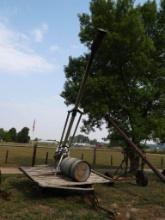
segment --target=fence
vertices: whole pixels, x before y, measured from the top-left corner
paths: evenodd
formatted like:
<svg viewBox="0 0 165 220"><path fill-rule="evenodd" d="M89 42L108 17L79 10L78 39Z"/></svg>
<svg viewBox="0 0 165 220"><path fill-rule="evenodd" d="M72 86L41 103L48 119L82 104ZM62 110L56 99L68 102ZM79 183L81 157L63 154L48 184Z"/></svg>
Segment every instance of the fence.
<svg viewBox="0 0 165 220"><path fill-rule="evenodd" d="M48 147L39 146L35 149L29 145L25 146L20 145L18 146L1 145L0 148L0 165L3 166L30 166L36 164L45 164L43 163L53 164L54 162L53 156L55 151L55 146L50 147L46 146ZM123 159L123 155L121 151L119 150L114 150L106 148L71 148L71 156L83 159L90 163L93 167L99 168L106 167L118 167ZM164 169L165 167L165 154L159 154L147 153L146 155L149 160L158 168Z"/></svg>
<svg viewBox="0 0 165 220"><path fill-rule="evenodd" d="M87 161L94 167L116 167L120 165L123 159L123 152L122 154L121 150L115 150L104 148L96 148L94 149L72 149L71 152L71 156L76 156L74 157L82 158ZM165 168L165 153L163 154L146 153L147 160L148 158L152 164L158 168L163 169ZM144 166L147 167L147 166L148 165Z"/></svg>

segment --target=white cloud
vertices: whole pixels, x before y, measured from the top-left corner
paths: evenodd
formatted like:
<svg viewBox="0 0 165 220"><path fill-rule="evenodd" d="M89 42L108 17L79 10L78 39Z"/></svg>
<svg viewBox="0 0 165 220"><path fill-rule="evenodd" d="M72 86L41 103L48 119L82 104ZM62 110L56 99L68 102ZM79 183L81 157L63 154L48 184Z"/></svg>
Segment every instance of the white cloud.
<svg viewBox="0 0 165 220"><path fill-rule="evenodd" d="M76 44L72 44L74 45L71 45L71 49L80 49L81 47L81 45Z"/></svg>
<svg viewBox="0 0 165 220"><path fill-rule="evenodd" d="M53 71L55 67L52 63L48 62L45 58L38 54L34 52L32 48L26 43L30 41L30 40L28 36L26 34L18 32L13 31L7 27L7 26L2 23L0 23L0 72L16 73L27 74L35 72L48 72ZM47 28L46 24L43 24L43 29L46 30Z"/></svg>
<svg viewBox="0 0 165 220"><path fill-rule="evenodd" d="M51 52L56 52L60 51L60 47L56 45L51 45L49 49Z"/></svg>
<svg viewBox="0 0 165 220"><path fill-rule="evenodd" d="M37 28L32 31L32 35L33 35L35 41L39 43L41 43L43 40L44 35L48 30L48 25L45 23L44 23L40 26L42 27Z"/></svg>
<svg viewBox="0 0 165 220"><path fill-rule="evenodd" d="M7 23L9 22L7 21L9 21L7 17L3 16L0 16L0 22Z"/></svg>

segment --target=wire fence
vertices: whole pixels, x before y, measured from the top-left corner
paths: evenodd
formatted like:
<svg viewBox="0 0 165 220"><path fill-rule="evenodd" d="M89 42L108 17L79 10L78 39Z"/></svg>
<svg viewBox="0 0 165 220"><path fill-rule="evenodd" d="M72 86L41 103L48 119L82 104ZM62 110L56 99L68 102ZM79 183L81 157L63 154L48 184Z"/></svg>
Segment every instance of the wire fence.
<svg viewBox="0 0 165 220"><path fill-rule="evenodd" d="M55 150L56 146L55 145L48 146L50 145L44 146L37 146L36 151L36 155L34 155L34 149L35 148L30 145L14 145L7 144L3 145L0 145L0 165L3 166L11 166L15 167L22 166L31 166L33 162L36 164L54 164L54 160L53 157ZM117 149L101 148L85 148L78 147L74 148L71 148L70 156L79 158L85 160L90 163L92 167L101 168L116 167L120 165L124 157L124 156L121 150ZM165 153L160 154L156 153L146 153L146 156L154 166L161 169L165 169ZM35 161L32 160L35 159Z"/></svg>

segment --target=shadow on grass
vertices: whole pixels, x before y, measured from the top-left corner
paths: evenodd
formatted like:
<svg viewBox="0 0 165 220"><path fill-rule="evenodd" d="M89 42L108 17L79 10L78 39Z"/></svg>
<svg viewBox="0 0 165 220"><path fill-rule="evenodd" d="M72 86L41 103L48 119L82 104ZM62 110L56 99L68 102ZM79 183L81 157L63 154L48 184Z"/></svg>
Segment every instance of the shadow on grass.
<svg viewBox="0 0 165 220"><path fill-rule="evenodd" d="M90 192L84 192L72 190L68 190L55 188L46 188L38 186L38 184L32 181L25 177L21 177L23 178L18 178L18 179L11 182L11 185L17 190L24 194L27 198L35 200L40 200L41 198L43 199L56 197L57 198L63 197L62 198L72 197L83 196Z"/></svg>

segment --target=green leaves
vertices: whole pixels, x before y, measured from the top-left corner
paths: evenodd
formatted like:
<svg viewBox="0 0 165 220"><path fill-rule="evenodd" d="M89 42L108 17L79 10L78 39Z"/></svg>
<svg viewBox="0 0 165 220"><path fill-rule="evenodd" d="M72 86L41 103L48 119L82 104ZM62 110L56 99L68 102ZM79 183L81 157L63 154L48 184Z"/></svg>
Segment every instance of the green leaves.
<svg viewBox="0 0 165 220"><path fill-rule="evenodd" d="M112 117L118 120L122 128L126 130L130 137L138 142L147 139L164 140L164 134L161 130L165 130L165 124L162 122L164 101L163 97L164 87L161 79L165 78L165 0L161 0L161 7L157 6L155 1L148 1L141 5L135 6L131 0L119 0L115 1L109 0L92 0L90 4L90 14L84 14L79 15L80 23L80 41L90 47L96 29L100 27L109 31L93 63L91 74L88 78L83 98L81 102L81 106L88 115L88 119L85 123L85 127L89 130L95 125L100 126L104 119L105 113L110 113ZM69 64L65 67L66 79L64 90L62 94L67 104L73 104L78 91L80 82L82 78L88 58L88 54L75 58L69 58ZM114 133L113 129L109 127L110 134Z"/></svg>

